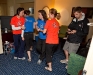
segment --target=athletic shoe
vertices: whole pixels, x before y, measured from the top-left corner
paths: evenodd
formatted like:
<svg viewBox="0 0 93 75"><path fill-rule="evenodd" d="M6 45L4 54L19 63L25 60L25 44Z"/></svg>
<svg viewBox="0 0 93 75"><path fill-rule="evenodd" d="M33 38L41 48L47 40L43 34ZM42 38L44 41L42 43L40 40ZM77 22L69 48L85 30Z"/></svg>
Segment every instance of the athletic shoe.
<svg viewBox="0 0 93 75"><path fill-rule="evenodd" d="M42 60L39 59L37 62L37 64L39 64L40 65L42 61Z"/></svg>
<svg viewBox="0 0 93 75"><path fill-rule="evenodd" d="M68 60L64 59L65 60L60 60L61 64L62 63L68 64Z"/></svg>
<svg viewBox="0 0 93 75"><path fill-rule="evenodd" d="M18 58L14 56L14 59L16 59Z"/></svg>
<svg viewBox="0 0 93 75"><path fill-rule="evenodd" d="M17 58L20 60L25 60L27 58L23 57L21 58Z"/></svg>

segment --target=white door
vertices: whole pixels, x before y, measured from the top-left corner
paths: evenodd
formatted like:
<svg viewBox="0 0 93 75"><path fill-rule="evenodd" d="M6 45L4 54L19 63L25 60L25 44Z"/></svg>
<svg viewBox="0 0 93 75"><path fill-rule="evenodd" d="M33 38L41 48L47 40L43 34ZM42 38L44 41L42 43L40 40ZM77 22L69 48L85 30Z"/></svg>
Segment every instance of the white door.
<svg viewBox="0 0 93 75"><path fill-rule="evenodd" d="M92 35L92 39L89 50L85 64L83 71L87 73L83 74L84 75L93 75L93 37Z"/></svg>
<svg viewBox="0 0 93 75"><path fill-rule="evenodd" d="M0 27L0 54L4 53L3 52L2 41L1 29L1 24Z"/></svg>

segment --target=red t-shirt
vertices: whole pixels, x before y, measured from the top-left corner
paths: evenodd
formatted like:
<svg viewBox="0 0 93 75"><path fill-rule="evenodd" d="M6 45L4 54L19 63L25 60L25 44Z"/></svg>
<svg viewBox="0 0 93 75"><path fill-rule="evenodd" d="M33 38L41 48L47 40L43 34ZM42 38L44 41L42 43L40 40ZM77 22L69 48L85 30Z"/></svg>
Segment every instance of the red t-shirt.
<svg viewBox="0 0 93 75"><path fill-rule="evenodd" d="M25 18L23 17L17 18L17 16L13 16L15 17L12 17L10 24L16 26L14 27L18 27L24 25L25 21ZM21 34L22 30L21 29L19 30L13 30L13 34Z"/></svg>
<svg viewBox="0 0 93 75"><path fill-rule="evenodd" d="M46 22L45 29L47 29L46 36L46 43L51 44L58 44L59 42L58 34L59 28L59 24L57 20L56 19L52 19L50 20L49 20Z"/></svg>

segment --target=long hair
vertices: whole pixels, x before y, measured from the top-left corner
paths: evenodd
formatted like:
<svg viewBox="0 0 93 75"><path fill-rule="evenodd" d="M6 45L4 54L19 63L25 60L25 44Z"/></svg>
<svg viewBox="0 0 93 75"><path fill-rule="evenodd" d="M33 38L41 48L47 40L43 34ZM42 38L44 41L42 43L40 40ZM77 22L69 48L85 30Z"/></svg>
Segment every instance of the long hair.
<svg viewBox="0 0 93 75"><path fill-rule="evenodd" d="M38 12L42 14L40 15L42 15L45 22L48 20L46 12L43 10L39 10Z"/></svg>

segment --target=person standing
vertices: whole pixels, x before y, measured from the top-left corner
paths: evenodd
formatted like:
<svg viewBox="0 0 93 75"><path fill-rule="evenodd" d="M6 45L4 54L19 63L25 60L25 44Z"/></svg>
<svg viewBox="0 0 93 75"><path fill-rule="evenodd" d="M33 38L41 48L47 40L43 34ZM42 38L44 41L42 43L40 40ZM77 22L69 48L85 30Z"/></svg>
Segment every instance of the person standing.
<svg viewBox="0 0 93 75"><path fill-rule="evenodd" d="M61 14L57 13L57 10L53 8L49 10L49 16L50 20L47 21L43 31L44 35L46 32L46 61L48 66L44 68L47 69L45 70L52 71L52 59L54 51L57 50L57 47L59 43L58 33L59 31L59 23L56 19L56 18L59 19L59 15Z"/></svg>
<svg viewBox="0 0 93 75"><path fill-rule="evenodd" d="M23 18L24 12L24 8L19 7L17 10L16 15L12 17L11 21L10 25L11 24L13 34L14 44L15 48L14 59L20 59L24 60L25 59L24 54L24 49L25 45L22 35L21 35L23 30L26 28L24 26L25 20L24 16Z"/></svg>
<svg viewBox="0 0 93 75"><path fill-rule="evenodd" d="M26 49L28 57L28 61L31 61L31 54L33 43L33 34L35 26L34 25L35 20L34 17L28 16L30 15L30 11L29 10L25 10L24 12L25 18L25 23L24 27L25 25L25 30L24 30L22 35L24 39L26 47Z"/></svg>
<svg viewBox="0 0 93 75"><path fill-rule="evenodd" d="M39 60L38 60L37 64L41 64L41 63L45 57L45 46L46 34L43 34L42 30L44 30L44 26L45 26L47 20L48 20L46 12L43 10L39 10L38 13L38 19L36 23L35 21L37 31L39 32L39 38L37 42L36 48L37 50L40 54Z"/></svg>
<svg viewBox="0 0 93 75"><path fill-rule="evenodd" d="M66 58L67 59L61 60L59 61L62 63L63 63L67 64L69 59L69 54L72 53L76 53L80 45L80 44L85 36L87 36L87 35L89 31L89 26L87 25L89 22L90 21L86 18L84 13L82 13L82 8L80 7L75 7L73 11L75 17L70 24L69 24L67 33L68 33L67 41L65 43L63 48ZM67 69L67 66L66 67Z"/></svg>

